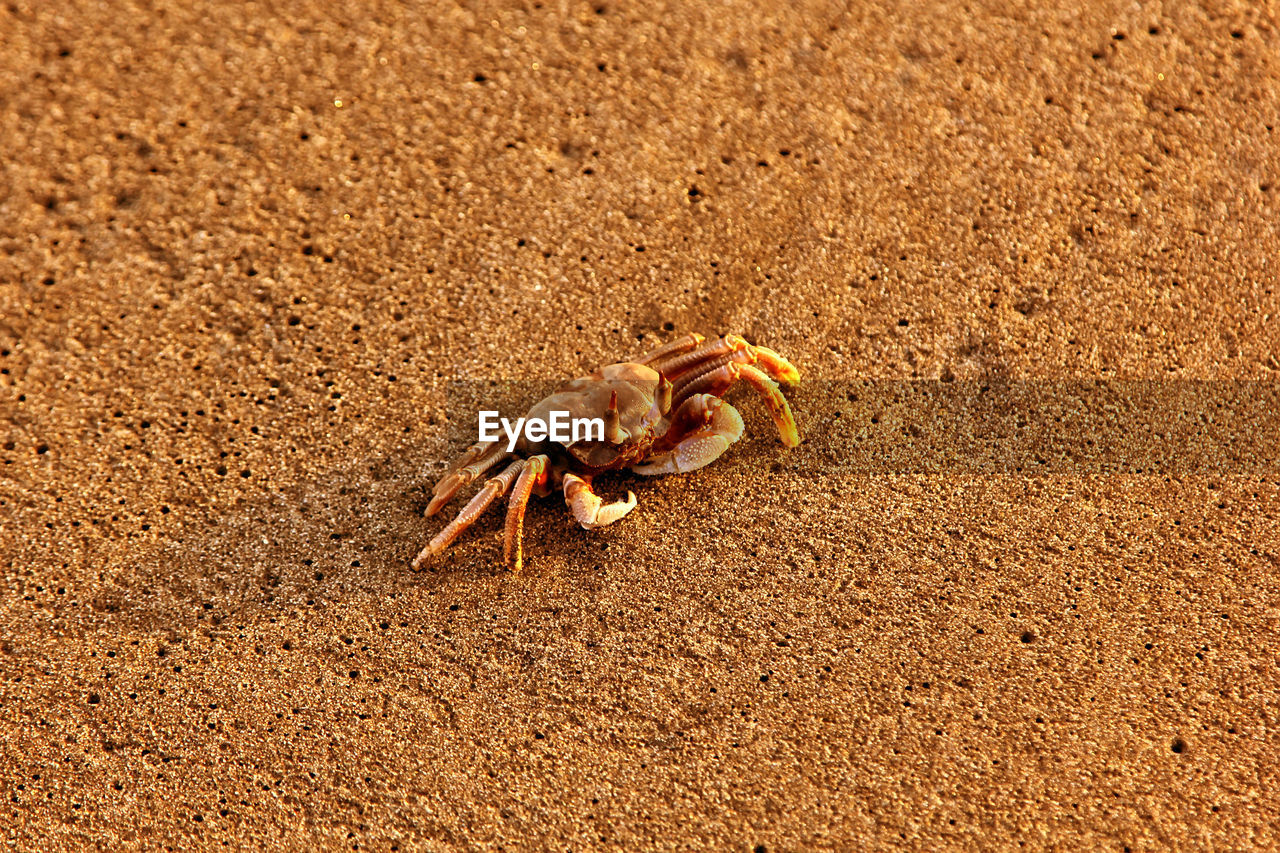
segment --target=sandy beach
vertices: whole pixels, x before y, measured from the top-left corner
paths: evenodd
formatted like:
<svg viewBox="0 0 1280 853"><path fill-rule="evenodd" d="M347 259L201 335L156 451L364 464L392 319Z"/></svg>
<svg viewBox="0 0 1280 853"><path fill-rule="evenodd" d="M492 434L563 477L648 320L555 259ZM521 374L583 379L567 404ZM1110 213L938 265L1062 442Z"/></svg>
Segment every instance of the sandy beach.
<svg viewBox="0 0 1280 853"><path fill-rule="evenodd" d="M1280 20L1265 3L744 3L58 2L14 0L0 9L0 836L9 848L490 850L1265 849L1280 845L1280 471L1275 384L1280 371ZM480 400L519 415L537 389L693 333L736 334L785 354L804 374L790 398L804 441L789 451L749 390L731 392L748 432L714 464L685 476L600 478L602 497L637 496L638 509L606 530L581 529L556 495L530 505L521 573L503 569L501 511L483 519L425 572L408 564L451 513L423 518L433 485L473 433ZM1074 383L1090 404L1060 403Z"/></svg>

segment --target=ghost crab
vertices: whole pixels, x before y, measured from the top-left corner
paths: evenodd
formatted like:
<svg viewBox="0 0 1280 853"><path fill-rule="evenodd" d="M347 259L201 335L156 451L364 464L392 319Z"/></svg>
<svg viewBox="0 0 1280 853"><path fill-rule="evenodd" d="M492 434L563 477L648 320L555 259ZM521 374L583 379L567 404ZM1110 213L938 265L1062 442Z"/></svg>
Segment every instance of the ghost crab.
<svg viewBox="0 0 1280 853"><path fill-rule="evenodd" d="M524 514L531 495L545 496L559 489L576 520L588 530L616 523L637 505L632 491L625 500L605 504L591 489L595 475L625 468L646 476L690 472L713 462L744 432L739 412L721 397L741 379L764 399L786 447L796 447L800 440L794 417L777 383L798 384L800 371L779 353L731 334L706 342L701 334L689 334L634 360L607 365L587 376L571 380L531 408L527 418L544 418L554 410L604 419L604 441L532 442L521 436L513 452L507 452L502 440L476 443L458 458L435 487L425 514L432 517L462 489L507 458L516 457L497 475L488 479L466 507L421 550L411 565L416 570L444 550L501 496L510 492L505 529L504 561L513 572L521 569Z"/></svg>

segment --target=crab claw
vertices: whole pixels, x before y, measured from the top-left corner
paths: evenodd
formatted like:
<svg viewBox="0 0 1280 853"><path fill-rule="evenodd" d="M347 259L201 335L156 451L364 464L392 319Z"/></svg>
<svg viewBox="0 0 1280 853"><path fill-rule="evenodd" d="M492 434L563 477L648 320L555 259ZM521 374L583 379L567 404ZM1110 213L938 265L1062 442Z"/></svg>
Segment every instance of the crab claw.
<svg viewBox="0 0 1280 853"><path fill-rule="evenodd" d="M627 499L606 504L592 491L590 480L568 472L564 477L563 486L566 503L581 526L586 529L595 529L615 523L630 512L637 504L634 492L628 491Z"/></svg>

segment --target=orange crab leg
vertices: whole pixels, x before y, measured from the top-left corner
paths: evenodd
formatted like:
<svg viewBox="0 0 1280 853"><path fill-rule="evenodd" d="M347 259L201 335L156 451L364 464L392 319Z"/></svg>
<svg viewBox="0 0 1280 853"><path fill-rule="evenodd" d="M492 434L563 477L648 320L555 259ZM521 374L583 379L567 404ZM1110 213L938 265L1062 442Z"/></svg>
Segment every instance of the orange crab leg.
<svg viewBox="0 0 1280 853"><path fill-rule="evenodd" d="M525 511L534 488L545 483L547 479L546 469L549 459L545 454L531 457L517 480L511 493L505 529L504 552L504 561L511 571L519 572L522 566L522 539Z"/></svg>
<svg viewBox="0 0 1280 853"><path fill-rule="evenodd" d="M507 456L499 442L475 444L456 461L449 471L433 489L433 497L424 514L429 517L435 514L454 497L461 488L472 482Z"/></svg>
<svg viewBox="0 0 1280 853"><path fill-rule="evenodd" d="M714 397L723 397L725 392L737 381L739 366L730 361L715 361L705 367L687 374L676 383L676 391L672 397L671 404L678 411L683 403L695 394L710 394Z"/></svg>
<svg viewBox="0 0 1280 853"><path fill-rule="evenodd" d="M483 454L494 446L495 442L477 442L471 446L461 454L457 455L444 472L445 476L453 473L462 467L475 461Z"/></svg>
<svg viewBox="0 0 1280 853"><path fill-rule="evenodd" d="M686 400L701 392L720 397L739 379L743 379L757 391L765 400L785 446L794 447L800 443L799 433L789 406L778 385L765 373L752 365L729 362L699 375L688 381L679 389L674 403L678 406Z"/></svg>
<svg viewBox="0 0 1280 853"><path fill-rule="evenodd" d="M682 383L727 363L758 364L773 378L787 385L794 385L799 382L800 376L798 369L785 358L770 348L751 344L740 336L731 334L715 340L691 352L678 352L668 357L654 362L650 366L667 376L679 387Z"/></svg>
<svg viewBox="0 0 1280 853"><path fill-rule="evenodd" d="M799 384L800 378L799 370L783 356L774 350L764 346L752 345L761 366L775 379L789 386Z"/></svg>
<svg viewBox="0 0 1280 853"><path fill-rule="evenodd" d="M734 335L729 335L712 341L691 352L678 353L649 365L665 375L678 386L681 378L692 372L697 374L705 363L750 346L744 339Z"/></svg>
<svg viewBox="0 0 1280 853"><path fill-rule="evenodd" d="M655 361L659 361L694 349L701 345L705 339L702 335L695 333L690 333L646 354L635 360L637 364L652 365Z"/></svg>
<svg viewBox="0 0 1280 853"><path fill-rule="evenodd" d="M738 369L741 378L754 388L765 400L781 437L783 444L789 448L798 446L800 442L799 432L788 403L777 384L762 371L751 365L741 365Z"/></svg>
<svg viewBox="0 0 1280 853"><path fill-rule="evenodd" d="M511 484L526 466L526 461L518 458L500 474L486 481L485 485L446 527L442 529L414 559L411 566L416 571L430 558L442 552L464 531L469 527L484 513L497 497L505 493Z"/></svg>

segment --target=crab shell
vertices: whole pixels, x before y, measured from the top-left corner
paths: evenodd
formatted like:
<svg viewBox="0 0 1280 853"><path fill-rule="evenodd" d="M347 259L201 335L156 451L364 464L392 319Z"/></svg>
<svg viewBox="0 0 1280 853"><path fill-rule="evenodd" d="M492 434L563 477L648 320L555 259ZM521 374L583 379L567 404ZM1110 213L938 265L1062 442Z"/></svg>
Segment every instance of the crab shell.
<svg viewBox="0 0 1280 853"><path fill-rule="evenodd" d="M593 473L627 467L643 460L657 437L664 431L661 427L668 414L662 410L658 397L661 378L653 368L633 362L623 362L605 366L591 375L569 381L532 407L525 417L549 421L552 411L568 411L570 418L599 418L609 409L611 401L616 399L620 442L598 441L559 442L551 440L532 442L522 435L517 444L520 453L528 456L545 454L581 473Z"/></svg>

